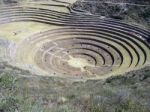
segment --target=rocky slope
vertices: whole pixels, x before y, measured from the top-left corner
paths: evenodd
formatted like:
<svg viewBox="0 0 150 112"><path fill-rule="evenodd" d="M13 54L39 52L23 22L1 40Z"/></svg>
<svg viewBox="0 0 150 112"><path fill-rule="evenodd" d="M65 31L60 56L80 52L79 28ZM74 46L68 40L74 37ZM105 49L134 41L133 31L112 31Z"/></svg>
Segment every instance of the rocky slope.
<svg viewBox="0 0 150 112"><path fill-rule="evenodd" d="M75 6L76 8L87 12L88 13L95 14L103 16L120 20L130 22L132 24L138 25L139 26L144 27L149 29L150 27L150 1L148 0L129 0L96 0L92 1L88 0L80 0L74 4L74 8Z"/></svg>

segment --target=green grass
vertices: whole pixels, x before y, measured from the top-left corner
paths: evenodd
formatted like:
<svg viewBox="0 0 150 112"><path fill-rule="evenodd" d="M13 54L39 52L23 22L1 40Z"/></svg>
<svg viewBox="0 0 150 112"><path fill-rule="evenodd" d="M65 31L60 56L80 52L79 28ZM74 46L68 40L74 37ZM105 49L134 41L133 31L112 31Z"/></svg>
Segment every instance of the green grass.
<svg viewBox="0 0 150 112"><path fill-rule="evenodd" d="M72 82L65 79L58 78L44 77L35 76L35 77L21 77L22 72L26 76L31 76L31 74L22 70L16 69L10 69L10 71L5 71L1 72L0 77L0 112L149 112L150 110L149 101L150 103L150 97L149 93L150 88L149 84L150 78L150 71L149 66L139 71L131 72L123 76L119 76L110 78L105 81L97 80L82 82ZM15 72L19 70L21 72Z"/></svg>

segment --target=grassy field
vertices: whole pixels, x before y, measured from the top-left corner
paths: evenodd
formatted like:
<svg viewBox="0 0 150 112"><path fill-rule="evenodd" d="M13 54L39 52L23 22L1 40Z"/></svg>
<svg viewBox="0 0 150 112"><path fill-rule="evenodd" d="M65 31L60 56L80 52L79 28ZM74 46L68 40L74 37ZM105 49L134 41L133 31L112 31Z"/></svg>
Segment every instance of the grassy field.
<svg viewBox="0 0 150 112"><path fill-rule="evenodd" d="M103 80L91 80L84 82L74 82L70 80L62 79L58 78L46 77L37 76L32 74L27 71L21 70L8 65L5 63L1 63L0 78L0 112L150 112L150 94L149 96L150 89L150 67L146 67L138 71L129 72L123 76L119 76L110 78L105 81Z"/></svg>

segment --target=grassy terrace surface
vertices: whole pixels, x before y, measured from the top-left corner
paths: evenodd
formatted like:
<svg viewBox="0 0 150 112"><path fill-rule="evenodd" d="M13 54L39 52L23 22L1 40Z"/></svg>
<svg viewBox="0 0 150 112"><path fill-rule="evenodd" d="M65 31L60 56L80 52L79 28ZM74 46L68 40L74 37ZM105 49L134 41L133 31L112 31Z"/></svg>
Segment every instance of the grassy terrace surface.
<svg viewBox="0 0 150 112"><path fill-rule="evenodd" d="M150 66L146 67L138 71L128 72L130 73L120 76L109 78L105 81L101 80L91 80L84 82L75 82L67 79L57 78L38 76L34 75L27 71L22 70L11 66L1 62L0 79L0 111L3 112L61 112L150 112L150 101L149 97L150 87L149 85L150 81Z"/></svg>

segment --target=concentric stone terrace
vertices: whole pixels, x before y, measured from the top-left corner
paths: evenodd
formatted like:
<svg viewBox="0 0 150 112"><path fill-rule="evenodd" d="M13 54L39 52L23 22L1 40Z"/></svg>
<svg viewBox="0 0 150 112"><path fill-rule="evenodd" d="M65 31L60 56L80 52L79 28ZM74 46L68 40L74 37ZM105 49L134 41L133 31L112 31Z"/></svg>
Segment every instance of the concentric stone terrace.
<svg viewBox="0 0 150 112"><path fill-rule="evenodd" d="M1 31L0 33L1 41L0 45L2 50L1 51L1 57L4 59L10 59L9 61L17 66L25 67L35 73L42 75L57 76L75 79L89 79L106 78L110 76L119 74L140 68L149 63L150 59L150 32L144 29L139 28L122 22L110 19L102 18L98 16L87 14L79 10L72 8L71 3L62 1L53 1L46 2L35 2L20 4L14 4L7 6L7 5L0 7L0 27Z"/></svg>

